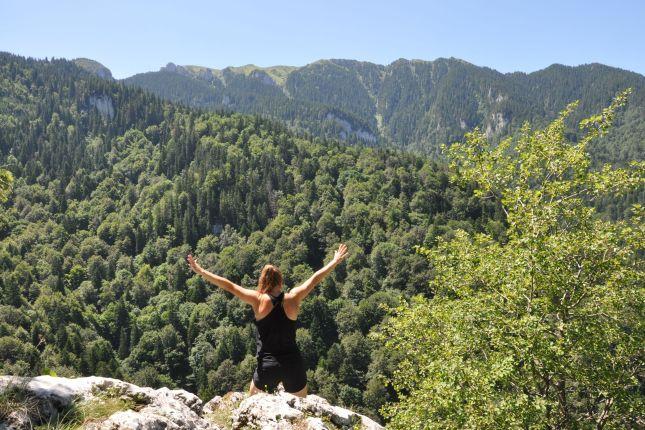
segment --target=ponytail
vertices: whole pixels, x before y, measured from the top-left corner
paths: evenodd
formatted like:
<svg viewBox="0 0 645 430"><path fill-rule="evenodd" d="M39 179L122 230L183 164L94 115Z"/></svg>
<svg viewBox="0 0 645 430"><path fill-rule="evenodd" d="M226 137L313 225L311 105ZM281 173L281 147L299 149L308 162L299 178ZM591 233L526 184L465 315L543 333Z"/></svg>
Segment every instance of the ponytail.
<svg viewBox="0 0 645 430"><path fill-rule="evenodd" d="M261 293L268 293L276 287L282 284L283 280L282 274L279 269L275 266L268 264L263 267L260 275L258 283L258 291Z"/></svg>

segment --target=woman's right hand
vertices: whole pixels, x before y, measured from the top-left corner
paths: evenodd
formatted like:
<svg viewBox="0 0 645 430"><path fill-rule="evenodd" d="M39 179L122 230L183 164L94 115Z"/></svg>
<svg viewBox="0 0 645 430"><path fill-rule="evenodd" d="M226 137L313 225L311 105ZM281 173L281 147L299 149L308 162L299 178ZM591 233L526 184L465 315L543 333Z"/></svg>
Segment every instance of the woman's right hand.
<svg viewBox="0 0 645 430"><path fill-rule="evenodd" d="M347 251L347 246L344 244L340 244L338 250L335 251L335 254L333 260L332 260L335 266L336 265L342 262L349 255Z"/></svg>

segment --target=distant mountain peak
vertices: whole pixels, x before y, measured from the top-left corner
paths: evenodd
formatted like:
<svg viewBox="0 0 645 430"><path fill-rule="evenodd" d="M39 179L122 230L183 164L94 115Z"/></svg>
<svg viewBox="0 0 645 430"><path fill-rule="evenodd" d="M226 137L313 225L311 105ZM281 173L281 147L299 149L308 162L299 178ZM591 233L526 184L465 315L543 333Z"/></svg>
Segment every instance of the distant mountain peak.
<svg viewBox="0 0 645 430"><path fill-rule="evenodd" d="M110 70L105 66L99 62L91 59L85 58L77 58L73 60L76 65L91 73L92 73L104 79L112 80L114 79Z"/></svg>
<svg viewBox="0 0 645 430"><path fill-rule="evenodd" d="M164 72L175 73L187 76L191 76L191 74L189 70L185 67L180 65L178 65L172 62L167 62L166 66L162 66L159 70L160 72Z"/></svg>

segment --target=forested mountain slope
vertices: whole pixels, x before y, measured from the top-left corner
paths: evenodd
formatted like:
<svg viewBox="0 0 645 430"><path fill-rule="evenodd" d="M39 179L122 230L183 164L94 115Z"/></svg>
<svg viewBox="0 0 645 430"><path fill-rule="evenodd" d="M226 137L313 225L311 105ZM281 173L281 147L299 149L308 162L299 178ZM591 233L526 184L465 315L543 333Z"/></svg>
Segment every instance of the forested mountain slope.
<svg viewBox="0 0 645 430"><path fill-rule="evenodd" d="M400 59L386 66L350 60L321 60L300 68L283 66L264 68L250 66L218 70L195 66L178 66L171 63L159 71L139 74L123 80L126 84L147 89L164 98L199 107L261 114L286 121L289 125L323 136L359 141L372 145L391 145L436 155L441 144L461 140L466 132L478 126L490 137L499 138L515 131L526 121L541 126L552 120L565 105L577 99L582 101L574 119L579 119L598 111L607 104L617 92L629 87L634 89L626 115L609 136L597 142L591 150L597 159L604 161L624 161L643 156L645 133L645 77L639 74L599 64L593 64L571 67L554 64L545 69L531 73L501 73L489 68L476 66L461 60L440 58L434 61Z"/></svg>
<svg viewBox="0 0 645 430"><path fill-rule="evenodd" d="M338 142L300 138L278 123L239 114L216 114L178 106L137 89L99 78L66 60L42 61L1 53L0 64L0 163L15 175L14 191L0 207L0 374L34 375L53 372L60 376L93 375L119 377L144 386L184 387L206 398L233 390L245 390L256 362L251 309L190 274L184 257L192 249L206 268L253 289L261 266L269 261L282 269L288 289L303 281L328 258L341 240L349 245L350 258L303 303L297 338L307 363L311 391L376 418L378 407L393 396L379 376L391 374L398 357L386 356L366 334L385 317L381 304L396 304L399 297L425 291L430 270L424 257L413 252L414 244L432 245L439 235L448 234L457 227L503 235L503 220L495 203L474 198L469 190L450 185L444 168L425 158L398 151L342 145Z"/></svg>
<svg viewBox="0 0 645 430"><path fill-rule="evenodd" d="M90 59L84 58L78 58L73 60L74 63L80 67L102 78L111 80L113 78L110 70L102 64L96 61Z"/></svg>

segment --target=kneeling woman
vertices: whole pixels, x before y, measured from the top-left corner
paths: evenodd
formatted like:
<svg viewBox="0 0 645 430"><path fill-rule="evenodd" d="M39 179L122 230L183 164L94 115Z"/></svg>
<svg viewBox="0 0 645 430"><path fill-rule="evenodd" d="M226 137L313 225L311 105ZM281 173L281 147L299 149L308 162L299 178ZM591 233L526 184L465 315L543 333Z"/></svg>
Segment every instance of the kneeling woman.
<svg viewBox="0 0 645 430"><path fill-rule="evenodd" d="M209 282L233 294L244 302L252 306L255 316L257 351L257 366L250 385L250 395L263 391L273 392L281 381L287 392L303 397L307 395L306 370L299 350L296 343L296 322L301 303L318 284L340 263L348 256L347 247L341 244L330 262L311 276L307 281L286 293L283 291L283 277L278 268L272 265L265 265L261 272L257 290L246 289L224 278L204 270L192 255L188 255L187 260L192 270Z"/></svg>

